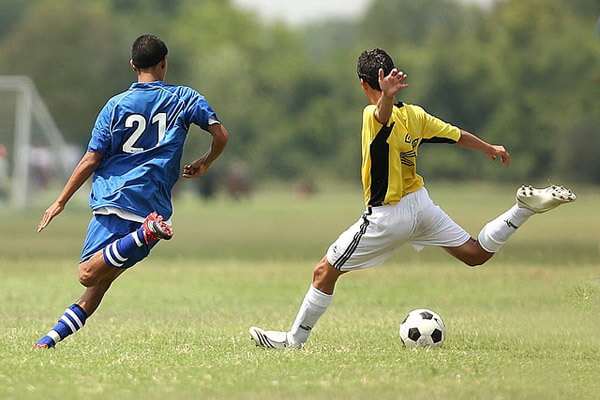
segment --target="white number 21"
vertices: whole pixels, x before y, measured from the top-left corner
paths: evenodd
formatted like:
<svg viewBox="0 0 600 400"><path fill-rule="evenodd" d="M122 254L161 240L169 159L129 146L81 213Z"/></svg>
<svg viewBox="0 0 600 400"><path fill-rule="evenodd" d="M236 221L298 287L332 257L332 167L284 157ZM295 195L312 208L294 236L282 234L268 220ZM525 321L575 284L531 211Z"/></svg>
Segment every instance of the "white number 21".
<svg viewBox="0 0 600 400"><path fill-rule="evenodd" d="M131 114L125 121L125 128L132 128L137 125L133 133L123 145L123 151L127 153L136 153L146 150L143 148L137 147L133 147L134 145L146 130L147 121L142 114ZM167 123L167 113L157 113L151 120L152 125L158 123L158 129L157 146L164 137Z"/></svg>

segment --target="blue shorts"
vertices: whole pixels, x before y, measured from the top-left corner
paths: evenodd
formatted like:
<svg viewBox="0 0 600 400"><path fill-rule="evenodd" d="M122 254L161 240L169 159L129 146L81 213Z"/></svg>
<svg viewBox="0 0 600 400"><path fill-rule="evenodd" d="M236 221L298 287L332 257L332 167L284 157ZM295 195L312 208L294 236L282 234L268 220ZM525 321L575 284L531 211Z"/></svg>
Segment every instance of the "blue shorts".
<svg viewBox="0 0 600 400"><path fill-rule="evenodd" d="M80 263L88 260L97 252L117 240L138 229L143 224L133 221L125 220L115 215L94 215L89 224L85 241L80 260ZM145 244L135 250L133 254L128 259L119 269L126 269L131 267L149 255L150 251L157 242L154 242L149 245Z"/></svg>

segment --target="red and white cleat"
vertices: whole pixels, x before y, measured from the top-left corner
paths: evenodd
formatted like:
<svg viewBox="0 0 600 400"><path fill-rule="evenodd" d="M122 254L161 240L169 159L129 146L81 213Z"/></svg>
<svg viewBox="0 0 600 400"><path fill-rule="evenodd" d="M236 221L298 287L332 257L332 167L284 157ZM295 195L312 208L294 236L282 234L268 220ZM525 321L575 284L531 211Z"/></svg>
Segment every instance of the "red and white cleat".
<svg viewBox="0 0 600 400"><path fill-rule="evenodd" d="M146 245L156 241L160 239L169 240L173 237L173 230L167 223L163 221L163 217L155 212L153 212L147 216L143 224L143 232Z"/></svg>

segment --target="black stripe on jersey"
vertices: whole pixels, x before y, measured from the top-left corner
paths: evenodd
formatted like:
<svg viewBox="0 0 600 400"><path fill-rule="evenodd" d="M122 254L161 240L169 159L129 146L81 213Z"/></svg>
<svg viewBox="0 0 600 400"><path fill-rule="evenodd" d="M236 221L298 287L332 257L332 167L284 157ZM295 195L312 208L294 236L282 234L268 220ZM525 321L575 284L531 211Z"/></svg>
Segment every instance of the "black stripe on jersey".
<svg viewBox="0 0 600 400"><path fill-rule="evenodd" d="M421 143L441 143L454 144L457 142L454 140L449 138L441 137L432 137L434 138L426 139L425 138L421 140Z"/></svg>
<svg viewBox="0 0 600 400"><path fill-rule="evenodd" d="M333 267L339 270L351 256L357 248L361 238L365 233L369 224L369 221L367 216L371 214L371 208L362 216L363 222L360 227L358 232L354 236L352 241L348 247L342 255L338 260L334 262Z"/></svg>
<svg viewBox="0 0 600 400"><path fill-rule="evenodd" d="M389 171L389 145L387 141L395 124L394 121L389 127L384 125L377 134L370 145L370 152L371 166L370 170L371 180L370 190L371 196L368 204L371 206L379 206L383 204L388 189Z"/></svg>

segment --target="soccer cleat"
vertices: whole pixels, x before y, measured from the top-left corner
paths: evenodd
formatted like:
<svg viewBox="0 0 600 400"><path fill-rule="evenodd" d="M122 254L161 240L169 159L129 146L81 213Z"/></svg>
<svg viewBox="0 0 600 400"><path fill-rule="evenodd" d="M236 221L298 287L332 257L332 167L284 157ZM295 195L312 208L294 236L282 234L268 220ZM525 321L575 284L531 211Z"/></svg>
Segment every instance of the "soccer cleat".
<svg viewBox="0 0 600 400"><path fill-rule="evenodd" d="M50 336L46 335L45 335L37 341L33 348L33 350L54 348L55 344L56 344L54 340Z"/></svg>
<svg viewBox="0 0 600 400"><path fill-rule="evenodd" d="M543 213L557 207L562 204L572 202L576 200L576 195L570 190L562 186L553 185L543 189L539 189L523 185L518 189L516 197L517 205L521 207L526 208L536 213Z"/></svg>
<svg viewBox="0 0 600 400"><path fill-rule="evenodd" d="M278 331L265 331L262 329L254 326L249 328L249 332L252 339L258 347L281 349L291 348L302 349L304 346L304 344L298 344L298 345L289 343L287 339L287 333Z"/></svg>
<svg viewBox="0 0 600 400"><path fill-rule="evenodd" d="M146 244L149 244L156 241L160 239L169 240L173 237L173 230L168 224L163 221L163 217L155 212L153 212L146 217L143 224L143 233Z"/></svg>

